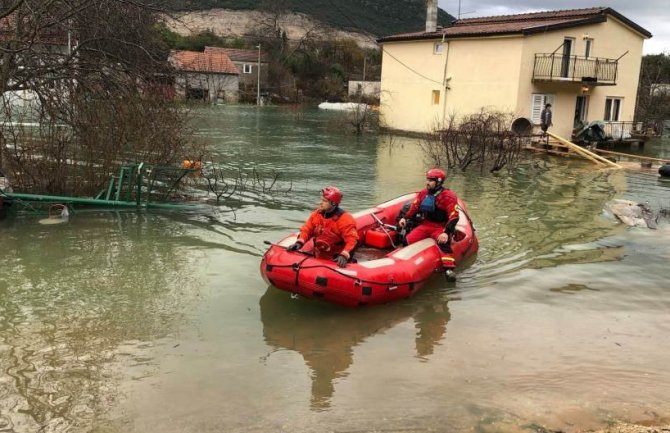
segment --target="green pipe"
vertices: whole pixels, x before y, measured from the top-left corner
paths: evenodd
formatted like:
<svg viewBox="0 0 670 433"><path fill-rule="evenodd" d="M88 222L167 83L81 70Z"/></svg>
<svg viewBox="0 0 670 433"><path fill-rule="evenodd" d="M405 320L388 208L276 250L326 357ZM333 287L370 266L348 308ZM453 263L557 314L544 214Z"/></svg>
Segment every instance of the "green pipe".
<svg viewBox="0 0 670 433"><path fill-rule="evenodd" d="M54 202L94 206L128 208L140 208L144 207L148 208L171 209L194 209L198 207L197 205L161 203L147 203L143 205L135 201L104 200L100 199L62 196L56 196L20 193L4 193L8 197L20 200L40 202Z"/></svg>
<svg viewBox="0 0 670 433"><path fill-rule="evenodd" d="M125 168L121 167L119 174L118 182L116 191L115 192L115 200L118 201L120 200L121 192L125 178Z"/></svg>
<svg viewBox="0 0 670 433"><path fill-rule="evenodd" d="M130 173L128 179L128 186L126 192L126 201L127 201L131 200L132 196L133 185L133 181L135 174L136 166L131 166L130 171Z"/></svg>
<svg viewBox="0 0 670 433"><path fill-rule="evenodd" d="M105 198L107 200L109 200L111 196L115 180L115 176L111 176L107 191Z"/></svg>
<svg viewBox="0 0 670 433"><path fill-rule="evenodd" d="M141 203L141 192L144 172L145 172L144 168L144 164L142 161L137 167L137 182L136 203L138 207L139 207Z"/></svg>

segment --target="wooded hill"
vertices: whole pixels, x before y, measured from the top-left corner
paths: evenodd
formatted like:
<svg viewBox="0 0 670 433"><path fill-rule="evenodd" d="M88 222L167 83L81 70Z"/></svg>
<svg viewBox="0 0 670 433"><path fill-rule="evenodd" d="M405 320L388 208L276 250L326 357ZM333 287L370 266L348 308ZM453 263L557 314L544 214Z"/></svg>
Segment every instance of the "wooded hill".
<svg viewBox="0 0 670 433"><path fill-rule="evenodd" d="M236 10L261 10L269 8L278 1L284 3L291 12L306 14L335 28L350 31L366 32L378 37L397 33L419 31L425 28L426 10L424 0L167 0L168 8L177 11L190 11L220 8ZM438 13L438 25L446 26L455 18L439 8Z"/></svg>

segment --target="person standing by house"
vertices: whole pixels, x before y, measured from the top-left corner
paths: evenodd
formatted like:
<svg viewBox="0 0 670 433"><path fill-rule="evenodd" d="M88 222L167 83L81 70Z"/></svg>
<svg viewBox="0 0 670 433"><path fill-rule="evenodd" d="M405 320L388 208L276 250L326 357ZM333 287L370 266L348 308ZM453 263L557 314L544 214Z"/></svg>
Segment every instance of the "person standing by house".
<svg viewBox="0 0 670 433"><path fill-rule="evenodd" d="M416 198L403 218L399 220L398 225L403 229L407 224L407 219L411 218L418 214L424 219L407 235L406 240L408 245L430 237L436 240L442 253L441 260L447 280L451 282L455 281L454 258L451 246L451 239L456 230L456 226L459 220L459 208L457 195L451 190L444 188L443 184L447 175L442 169L434 168L426 171L426 188L417 193Z"/></svg>
<svg viewBox="0 0 670 433"><path fill-rule="evenodd" d="M352 215L339 207L343 195L337 187L327 186L321 190L322 197L319 207L310 216L301 229L297 240L286 249L290 251L295 251L300 249L309 239L314 238L315 246L314 250L316 258L325 259L331 259L337 263L339 267L345 267L347 262L351 259L352 251L356 247L359 238L356 227L356 223Z"/></svg>
<svg viewBox="0 0 670 433"><path fill-rule="evenodd" d="M548 128L553 125L552 118L552 112L551 107L553 106L549 103L547 103L541 113L540 118L540 122L543 135L546 135Z"/></svg>

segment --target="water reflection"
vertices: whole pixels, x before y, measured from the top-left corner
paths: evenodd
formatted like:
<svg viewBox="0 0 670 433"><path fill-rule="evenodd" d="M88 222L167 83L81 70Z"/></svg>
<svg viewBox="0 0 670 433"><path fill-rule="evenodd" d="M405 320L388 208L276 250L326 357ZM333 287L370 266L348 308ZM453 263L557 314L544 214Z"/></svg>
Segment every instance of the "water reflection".
<svg viewBox="0 0 670 433"><path fill-rule="evenodd" d="M311 396L310 407L317 411L330 408L337 381L347 377L347 371L354 362L354 348L378 334L382 333L412 318L416 330L414 342L416 356L420 361L427 362L437 346L445 338L446 326L450 318L447 301L434 292L425 296L420 295L407 302L399 302L367 309L347 310L320 303L291 299L288 294L270 286L260 300L260 312L265 342L277 350L292 350L300 353L311 372Z"/></svg>
<svg viewBox="0 0 670 433"><path fill-rule="evenodd" d="M79 429L88 431L98 417L108 409L117 398L117 375L129 368L152 368L153 361L146 349L168 333L179 319L179 311L192 297L191 289L196 282L183 276L194 258L180 255L180 244L163 240L164 222L161 217L130 213L107 213L75 218L68 224L56 226L41 226L32 218L23 219L3 228L0 262L4 268L0 278L0 403L0 430L21 432L36 431L52 432ZM173 225L169 230L177 235L183 229Z"/></svg>

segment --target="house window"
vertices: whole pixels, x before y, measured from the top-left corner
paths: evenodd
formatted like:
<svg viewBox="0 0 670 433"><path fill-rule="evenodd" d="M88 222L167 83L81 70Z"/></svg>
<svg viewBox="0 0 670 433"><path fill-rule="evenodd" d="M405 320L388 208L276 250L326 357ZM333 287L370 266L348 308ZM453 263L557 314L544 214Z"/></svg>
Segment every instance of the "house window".
<svg viewBox="0 0 670 433"><path fill-rule="evenodd" d="M438 105L440 101L440 90L433 90L432 93L432 104L434 105Z"/></svg>
<svg viewBox="0 0 670 433"><path fill-rule="evenodd" d="M576 101L574 121L574 127L578 126L582 122L586 122L587 118L588 110L588 95L576 96Z"/></svg>
<svg viewBox="0 0 670 433"><path fill-rule="evenodd" d="M587 58L589 58L591 56L593 43L593 39L588 38L586 39L585 40L585 52L584 56Z"/></svg>
<svg viewBox="0 0 670 433"><path fill-rule="evenodd" d="M554 105L554 94L532 94L531 110L531 119L534 124L539 124L540 120L541 112L547 103Z"/></svg>
<svg viewBox="0 0 670 433"><path fill-rule="evenodd" d="M444 50L444 44L440 42L436 42L434 45L434 54L442 54Z"/></svg>
<svg viewBox="0 0 670 433"><path fill-rule="evenodd" d="M622 98L608 97L605 102L605 106L604 121L619 121L621 108L622 104Z"/></svg>
<svg viewBox="0 0 670 433"><path fill-rule="evenodd" d="M244 64L243 67L243 73L247 74L251 74L252 72L252 65L250 64Z"/></svg>

